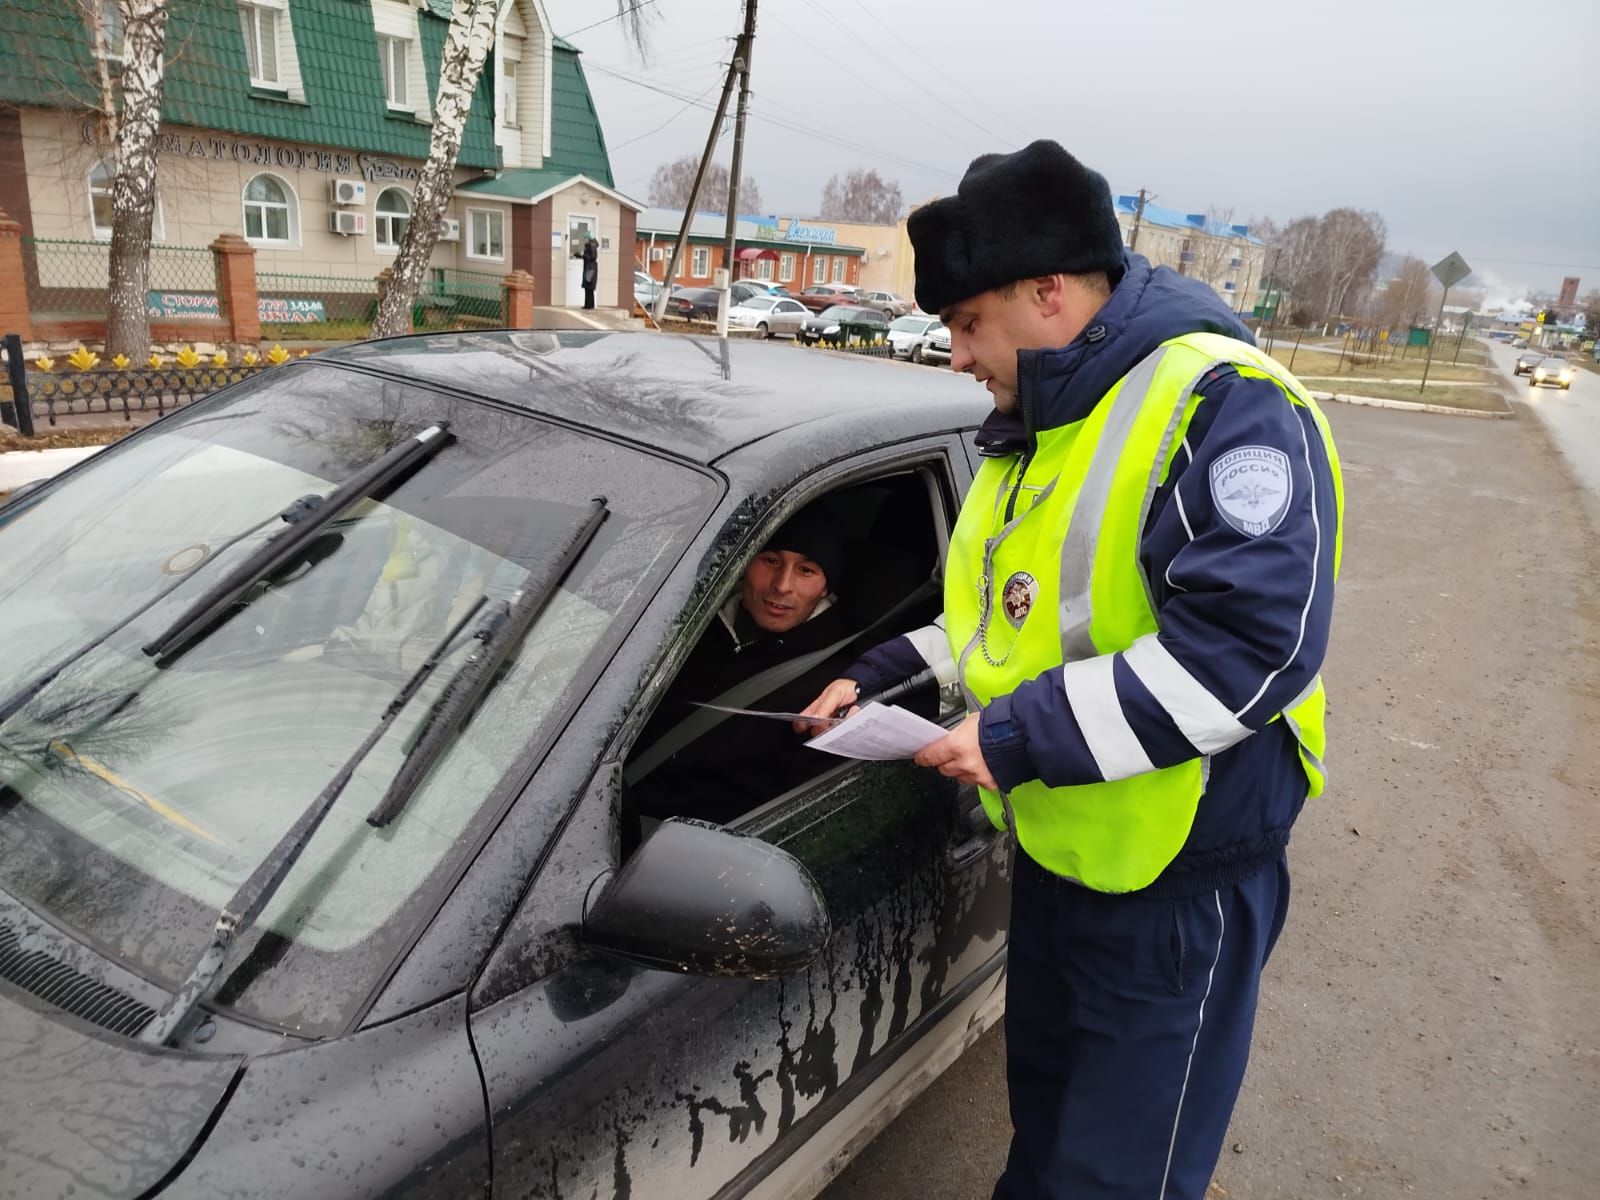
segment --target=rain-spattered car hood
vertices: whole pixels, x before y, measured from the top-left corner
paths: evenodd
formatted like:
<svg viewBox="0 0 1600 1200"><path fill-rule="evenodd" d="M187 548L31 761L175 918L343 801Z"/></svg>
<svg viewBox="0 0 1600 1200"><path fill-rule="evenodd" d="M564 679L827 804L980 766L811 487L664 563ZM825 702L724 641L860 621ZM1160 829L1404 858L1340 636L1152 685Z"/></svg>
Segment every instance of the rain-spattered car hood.
<svg viewBox="0 0 1600 1200"><path fill-rule="evenodd" d="M21 1197L85 1196L118 1198L143 1196L172 1173L199 1141L243 1063L237 1056L199 1056L158 1051L52 1011L12 987L0 985L0 1076L3 1080L4 1120L0 1124L0 1193Z"/></svg>

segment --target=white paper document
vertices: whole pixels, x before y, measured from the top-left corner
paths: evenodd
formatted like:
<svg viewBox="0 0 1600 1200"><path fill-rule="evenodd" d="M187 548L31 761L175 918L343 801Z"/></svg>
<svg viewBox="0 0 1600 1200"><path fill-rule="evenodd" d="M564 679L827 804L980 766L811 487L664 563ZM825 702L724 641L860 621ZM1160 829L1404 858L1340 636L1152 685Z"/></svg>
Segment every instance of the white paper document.
<svg viewBox="0 0 1600 1200"><path fill-rule="evenodd" d="M901 707L869 703L855 714L806 743L812 748L848 758L870 760L909 759L926 746L945 737L948 730Z"/></svg>

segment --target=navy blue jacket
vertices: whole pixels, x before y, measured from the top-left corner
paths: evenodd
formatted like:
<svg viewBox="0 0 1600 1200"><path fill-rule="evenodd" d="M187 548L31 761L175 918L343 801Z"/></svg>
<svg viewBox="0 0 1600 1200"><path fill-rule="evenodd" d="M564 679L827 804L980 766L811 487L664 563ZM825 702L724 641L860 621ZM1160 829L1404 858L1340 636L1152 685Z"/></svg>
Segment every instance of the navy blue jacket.
<svg viewBox="0 0 1600 1200"><path fill-rule="evenodd" d="M1160 646L1211 699L1201 705L1235 721L1235 733L1213 735L1209 781L1186 845L1150 890L1162 894L1191 894L1230 884L1278 855L1308 792L1294 739L1283 722L1267 723L1308 687L1323 663L1332 611L1334 554L1338 525L1332 470L1312 415L1273 384L1222 367L1195 389L1201 398L1169 477L1154 496L1139 554L1156 606ZM1212 289L1129 253L1123 276L1084 332L1065 348L1018 352L1018 413L993 413L977 434L985 455L1025 454L1036 432L1082 420L1120 378L1162 341L1202 330L1254 341ZM981 715L980 742L987 765L1004 791L1034 778L1054 787L1099 782L1106 778L1074 711L1058 667L993 700ZM1156 697L1119 652L1112 663L1115 700L1152 766L1160 768L1197 757L1193 709ZM1213 464L1231 452L1249 448L1289 468L1289 502L1274 526L1261 532L1229 519L1226 484L1213 484ZM951 673L941 635L925 629L875 648L845 672L869 694L934 664Z"/></svg>

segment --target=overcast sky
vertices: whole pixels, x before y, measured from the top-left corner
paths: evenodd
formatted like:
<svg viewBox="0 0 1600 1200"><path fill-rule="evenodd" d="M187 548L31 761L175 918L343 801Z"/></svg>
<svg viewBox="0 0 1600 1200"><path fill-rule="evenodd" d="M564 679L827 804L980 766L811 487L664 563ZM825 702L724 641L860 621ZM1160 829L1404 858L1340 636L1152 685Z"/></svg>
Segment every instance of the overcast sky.
<svg viewBox="0 0 1600 1200"><path fill-rule="evenodd" d="M1115 193L1150 188L1163 205L1190 212L1232 207L1236 222L1264 214L1282 220L1343 205L1377 210L1387 221L1390 248L1434 261L1455 249L1490 283L1555 291L1563 275L1579 274L1585 292L1600 285L1600 1L1553 0L1527 6L1498 0L1129 0L1086 3L1075 0L765 0L759 10L745 166L771 214L813 216L830 175L868 166L897 181L908 203L951 192L970 158L1048 135L1107 176ZM579 46L608 142L618 189L643 201L656 165L702 148L743 4L738 0L648 0L650 55L642 61L615 20L616 0L544 0L554 30ZM718 159L731 157L731 111Z"/></svg>

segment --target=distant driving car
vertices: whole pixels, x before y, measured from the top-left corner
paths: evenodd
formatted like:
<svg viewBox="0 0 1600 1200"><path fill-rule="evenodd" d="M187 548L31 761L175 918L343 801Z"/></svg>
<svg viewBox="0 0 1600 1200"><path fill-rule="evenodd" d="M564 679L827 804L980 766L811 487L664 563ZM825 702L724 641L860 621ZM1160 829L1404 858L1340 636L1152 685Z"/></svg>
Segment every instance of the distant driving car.
<svg viewBox="0 0 1600 1200"><path fill-rule="evenodd" d="M1549 385L1558 386L1563 390L1569 390L1573 379L1573 367L1562 355L1545 356L1531 371L1531 383L1535 386Z"/></svg>
<svg viewBox="0 0 1600 1200"><path fill-rule="evenodd" d="M796 335L797 340L805 344L821 342L840 343L846 335L843 327L847 325L859 329L886 331L888 324L880 310L852 305L833 305L806 321Z"/></svg>
<svg viewBox="0 0 1600 1200"><path fill-rule="evenodd" d="M907 315L891 321L888 327L888 338L894 357L908 359L913 362L921 362L928 342L934 333L943 328L937 317Z"/></svg>
<svg viewBox="0 0 1600 1200"><path fill-rule="evenodd" d="M1539 350L1529 350L1519 355L1514 364L1514 374L1518 376L1529 374L1545 357L1544 352Z"/></svg>
<svg viewBox="0 0 1600 1200"><path fill-rule="evenodd" d="M729 327L754 329L768 337L780 334L795 336L810 317L809 312L793 298L779 296L764 295L752 297L732 307L729 312Z"/></svg>
<svg viewBox="0 0 1600 1200"><path fill-rule="evenodd" d="M938 329L929 335L927 343L922 350L921 361L931 363L948 365L951 361L951 346L950 333L947 327L940 325Z"/></svg>
<svg viewBox="0 0 1600 1200"><path fill-rule="evenodd" d="M939 613L941 550L976 464L969 435L989 411L977 388L854 357L666 334L500 331L354 344L261 372L145 427L0 509L0 1047L0 1195L23 1197L321 1200L624 1196L653 1200L813 1196L858 1147L1001 1014L1011 854L970 788L909 763L816 757L815 775L716 827L672 817L623 846L634 781L650 774L647 721L768 536L811 503L829 504L854 570L838 601L844 659ZM926 690L924 715L949 728L965 717L959 694Z"/></svg>

